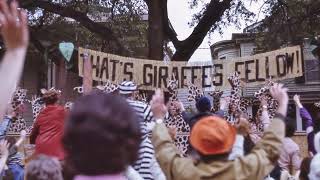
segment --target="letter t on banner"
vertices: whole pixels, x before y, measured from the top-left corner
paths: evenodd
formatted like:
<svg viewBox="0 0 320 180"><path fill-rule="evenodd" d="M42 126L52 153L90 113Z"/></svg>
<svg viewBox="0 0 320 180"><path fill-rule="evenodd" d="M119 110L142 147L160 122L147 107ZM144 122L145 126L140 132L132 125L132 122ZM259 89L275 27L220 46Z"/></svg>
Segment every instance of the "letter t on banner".
<svg viewBox="0 0 320 180"><path fill-rule="evenodd" d="M91 92L92 88L93 79L92 78L92 67L91 62L89 58L89 53L86 51L83 55L84 72L83 77L83 90L84 94L87 94Z"/></svg>

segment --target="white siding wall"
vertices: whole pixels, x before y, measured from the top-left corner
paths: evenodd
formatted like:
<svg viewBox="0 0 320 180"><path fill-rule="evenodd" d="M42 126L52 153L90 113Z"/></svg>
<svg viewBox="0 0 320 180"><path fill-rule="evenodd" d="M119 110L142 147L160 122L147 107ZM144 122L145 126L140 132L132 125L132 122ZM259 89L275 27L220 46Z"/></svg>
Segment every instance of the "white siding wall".
<svg viewBox="0 0 320 180"><path fill-rule="evenodd" d="M249 56L253 55L254 49L255 48L256 48L255 44L253 43L241 43L240 45L241 53L241 57L248 56Z"/></svg>
<svg viewBox="0 0 320 180"><path fill-rule="evenodd" d="M220 59L224 57L227 59L232 59L230 58L238 57L240 56L240 52L239 49L234 48L232 49L228 49L219 51L218 54L218 59Z"/></svg>

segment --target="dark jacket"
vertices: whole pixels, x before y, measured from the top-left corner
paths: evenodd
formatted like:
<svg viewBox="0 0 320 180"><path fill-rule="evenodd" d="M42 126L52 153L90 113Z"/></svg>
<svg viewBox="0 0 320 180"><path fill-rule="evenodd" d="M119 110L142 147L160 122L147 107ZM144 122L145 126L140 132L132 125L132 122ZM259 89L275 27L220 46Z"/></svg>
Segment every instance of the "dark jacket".
<svg viewBox="0 0 320 180"><path fill-rule="evenodd" d="M221 111L217 111L215 114L210 112L202 112L194 114L195 113L189 113L185 111L182 112L182 117L185 122L190 126L191 129L193 126L200 118L211 115L216 115L222 118L224 117L224 111L220 110Z"/></svg>
<svg viewBox="0 0 320 180"><path fill-rule="evenodd" d="M30 140L31 144L35 144L36 146L35 155L39 154L43 154L56 157L60 160L64 160L64 152L62 144L62 138L66 113L64 107L56 105L50 105L43 109L40 113L37 118L34 124L33 129L30 136Z"/></svg>

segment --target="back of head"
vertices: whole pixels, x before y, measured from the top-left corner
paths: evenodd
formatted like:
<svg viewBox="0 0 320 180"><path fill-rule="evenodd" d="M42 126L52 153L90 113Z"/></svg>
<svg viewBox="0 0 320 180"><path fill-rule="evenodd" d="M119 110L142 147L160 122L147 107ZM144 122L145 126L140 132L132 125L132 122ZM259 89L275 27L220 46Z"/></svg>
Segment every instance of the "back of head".
<svg viewBox="0 0 320 180"><path fill-rule="evenodd" d="M295 132L295 127L296 127L294 122L296 122L292 119L287 117L285 120L286 127L285 128L286 132L285 130L285 137L293 137Z"/></svg>
<svg viewBox="0 0 320 180"><path fill-rule="evenodd" d="M131 95L137 90L137 86L134 82L130 81L125 81L121 83L118 87L119 93L122 95L126 96Z"/></svg>
<svg viewBox="0 0 320 180"><path fill-rule="evenodd" d="M52 105L56 103L57 103L58 99L59 101L60 92L55 90L49 90L47 91L43 94L42 99L46 105Z"/></svg>
<svg viewBox="0 0 320 180"><path fill-rule="evenodd" d="M300 166L300 174L299 176L300 180L307 180L309 179L308 176L310 169L311 160L313 160L309 157L307 157L303 159Z"/></svg>
<svg viewBox="0 0 320 180"><path fill-rule="evenodd" d="M200 113L204 112L208 112L210 111L212 107L211 104L210 99L204 96L200 98L199 98L196 103L196 107L197 109Z"/></svg>
<svg viewBox="0 0 320 180"><path fill-rule="evenodd" d="M199 120L193 127L190 136L190 142L193 148L197 150L202 156L220 155L229 153L231 150L235 141L236 133L235 128L230 125L227 121L219 117L215 116L206 116Z"/></svg>
<svg viewBox="0 0 320 180"><path fill-rule="evenodd" d="M33 160L28 163L26 167L26 176L25 176L27 180L63 180L62 173L62 169L60 164L58 160L44 155L39 155Z"/></svg>
<svg viewBox="0 0 320 180"><path fill-rule="evenodd" d="M320 153L318 153L318 154L314 156L311 162L310 167L310 171L308 176L309 178L309 180L319 180L320 178Z"/></svg>
<svg viewBox="0 0 320 180"><path fill-rule="evenodd" d="M125 99L119 96L108 94L98 93L94 93L79 98L75 103L72 110L70 112L70 116L66 124L63 141L67 155L68 153L67 161L75 170L81 174L92 176L96 175L111 174L119 173L125 170L128 165L133 163L137 158L138 151L141 140L141 134L138 119L133 109L128 104Z"/></svg>

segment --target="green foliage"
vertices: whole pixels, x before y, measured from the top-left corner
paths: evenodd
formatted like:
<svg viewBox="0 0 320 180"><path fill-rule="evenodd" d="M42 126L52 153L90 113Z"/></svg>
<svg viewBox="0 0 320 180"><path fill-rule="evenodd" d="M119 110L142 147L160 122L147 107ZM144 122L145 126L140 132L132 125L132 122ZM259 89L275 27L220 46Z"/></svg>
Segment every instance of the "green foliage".
<svg viewBox="0 0 320 180"><path fill-rule="evenodd" d="M63 0L57 1L51 0L44 3L62 6L59 9L67 8L64 10L79 12L84 14L96 23L100 24L107 28L111 29L122 44L130 51L130 55L139 57L144 56L139 49L147 47L147 23L141 20L141 16L147 13L147 8L145 4L142 0ZM112 40L102 38L94 32L90 31L80 23L69 18L66 18L58 14L51 13L52 9L42 9L31 5L26 7L28 11L29 19L32 30L36 36L37 40L49 42L53 48L56 48L58 43L64 41L70 41L74 43L78 46L82 46L105 51L108 52L114 52L115 46L116 46ZM49 7L53 9L57 7Z"/></svg>
<svg viewBox="0 0 320 180"><path fill-rule="evenodd" d="M258 29L260 33L257 43L258 42L259 47L265 51L269 50L273 50L278 48L283 45L298 45L302 44L304 38L309 38L320 34L320 1L318 0L267 0L261 10L268 15L262 22Z"/></svg>

